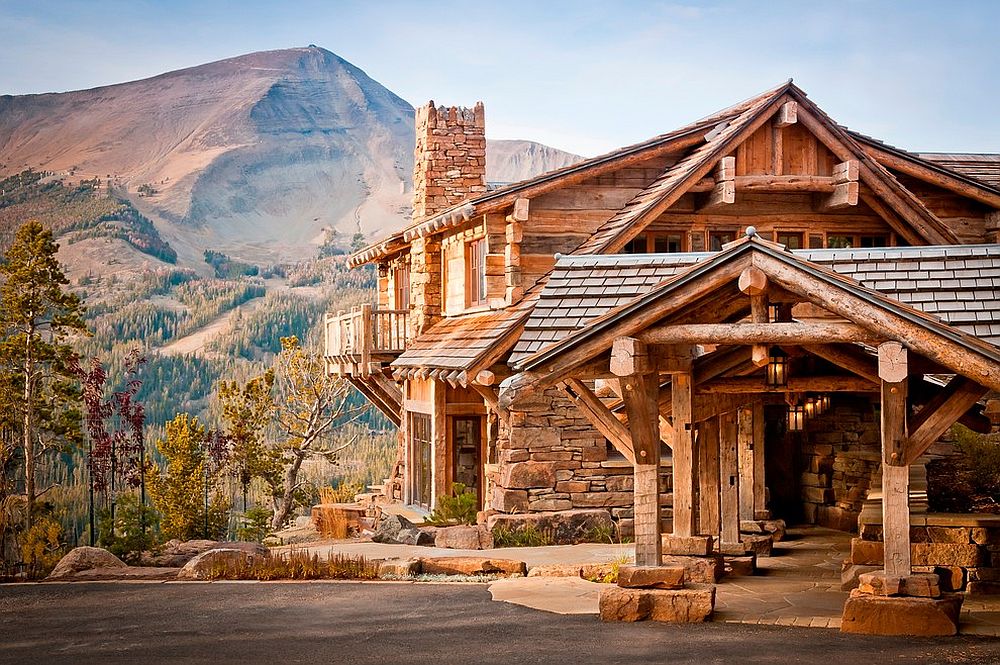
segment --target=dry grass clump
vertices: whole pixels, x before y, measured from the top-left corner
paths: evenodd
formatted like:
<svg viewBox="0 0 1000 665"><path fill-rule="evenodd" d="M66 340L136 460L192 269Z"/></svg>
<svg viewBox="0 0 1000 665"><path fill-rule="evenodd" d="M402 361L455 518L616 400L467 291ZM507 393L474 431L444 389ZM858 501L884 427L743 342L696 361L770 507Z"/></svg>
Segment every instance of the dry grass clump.
<svg viewBox="0 0 1000 665"><path fill-rule="evenodd" d="M311 580L322 579L345 580L371 580L379 578L380 562L370 561L363 557L355 557L339 555L329 558L320 558L318 554L310 555L307 551L294 549L266 558L256 558L235 566L221 565L211 571L207 579L254 580L264 581L281 580Z"/></svg>
<svg viewBox="0 0 1000 665"><path fill-rule="evenodd" d="M350 520L343 510L331 505L346 502L344 498L345 494L341 489L335 489L329 486L320 488L320 504L318 508L318 530L323 537L333 539L347 539L350 535ZM352 494L350 500L354 500Z"/></svg>

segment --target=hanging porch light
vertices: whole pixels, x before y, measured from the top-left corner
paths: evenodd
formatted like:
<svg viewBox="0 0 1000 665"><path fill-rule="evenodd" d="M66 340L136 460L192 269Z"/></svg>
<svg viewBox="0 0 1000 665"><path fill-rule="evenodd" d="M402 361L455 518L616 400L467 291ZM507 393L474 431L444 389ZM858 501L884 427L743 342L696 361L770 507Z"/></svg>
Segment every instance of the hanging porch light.
<svg viewBox="0 0 1000 665"><path fill-rule="evenodd" d="M770 349L768 363L766 369L766 383L768 387L775 388L787 386L788 369L788 356L779 347L775 346Z"/></svg>
<svg viewBox="0 0 1000 665"><path fill-rule="evenodd" d="M820 414L818 399L810 396L805 399L804 406L806 418L811 418Z"/></svg>
<svg viewBox="0 0 1000 665"><path fill-rule="evenodd" d="M805 407L800 404L788 406L787 420L788 418L787 429L790 431L803 431L806 417Z"/></svg>
<svg viewBox="0 0 1000 665"><path fill-rule="evenodd" d="M820 405L820 413L824 413L830 409L831 403L831 399L829 394L824 394L819 397Z"/></svg>

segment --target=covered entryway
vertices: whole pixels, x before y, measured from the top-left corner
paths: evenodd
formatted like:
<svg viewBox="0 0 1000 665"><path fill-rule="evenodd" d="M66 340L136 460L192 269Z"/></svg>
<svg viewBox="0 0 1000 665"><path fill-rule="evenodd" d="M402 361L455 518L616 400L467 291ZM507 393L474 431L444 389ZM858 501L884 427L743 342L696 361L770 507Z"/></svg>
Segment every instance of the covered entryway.
<svg viewBox="0 0 1000 665"><path fill-rule="evenodd" d="M583 398L576 403L635 464L636 561L640 565L659 565L665 546L673 554L700 554L740 547L741 480L755 488L765 480L754 473L762 459L775 454L766 448L767 406L782 405L787 430L797 431L835 394L859 396L868 401L878 415L881 462L886 574L902 579L910 575L908 469L952 424L965 415L990 389L1000 390L1000 348L759 238L749 235L593 322L523 362L501 399L510 405L540 389L564 382ZM658 485L661 440L671 445L673 469L672 533L661 539L661 507ZM615 382L626 416L620 419L588 390L595 378ZM945 377L946 386L932 394L911 392L911 384L930 376ZM793 459L784 474L803 472ZM741 457L741 447L753 452Z"/></svg>

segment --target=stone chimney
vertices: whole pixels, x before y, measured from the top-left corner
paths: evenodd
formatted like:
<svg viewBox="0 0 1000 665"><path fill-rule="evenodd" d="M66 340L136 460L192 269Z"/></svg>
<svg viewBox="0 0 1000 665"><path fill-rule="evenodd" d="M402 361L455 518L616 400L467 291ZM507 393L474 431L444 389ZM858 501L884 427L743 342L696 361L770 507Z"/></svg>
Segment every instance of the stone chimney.
<svg viewBox="0 0 1000 665"><path fill-rule="evenodd" d="M418 221L435 215L459 203L473 195L486 191L485 170L486 166L485 116L483 103L478 101L473 108L436 106L431 101L415 111L416 142L415 146L413 220Z"/></svg>

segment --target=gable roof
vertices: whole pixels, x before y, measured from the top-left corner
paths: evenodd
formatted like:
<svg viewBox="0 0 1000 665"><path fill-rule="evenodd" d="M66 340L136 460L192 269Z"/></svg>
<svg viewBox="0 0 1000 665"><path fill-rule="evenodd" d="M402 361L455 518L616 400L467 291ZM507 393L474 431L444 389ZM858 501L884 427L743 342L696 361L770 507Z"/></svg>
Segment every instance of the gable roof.
<svg viewBox="0 0 1000 665"><path fill-rule="evenodd" d="M1000 347L1000 245L962 245L859 249L818 249L793 251L794 255L855 280L860 284L926 313L938 316L946 323ZM595 319L620 306L700 262L716 256L717 252L696 253L575 256L560 257L529 318L509 360L514 365L583 328Z"/></svg>
<svg viewBox="0 0 1000 665"><path fill-rule="evenodd" d="M778 86L674 131L472 197L436 215L416 222L349 256L348 265L355 266L388 257L405 249L413 239L457 227L475 217L502 209L521 197L530 198L569 184L660 155L694 148L633 199L578 249L577 253L617 252L642 223L675 195L697 180L690 174L710 169L727 143L734 146L743 138L741 130L752 124L769 105L785 94L800 103L823 127L840 150L838 157L859 159L867 165L861 179L885 188L890 206L923 228L922 232L910 235L910 243L940 244L957 241L953 233L881 164L872 149L897 156L921 167L931 169L956 183L956 191L1000 209L1000 155L964 155L938 156L934 153L909 153L836 124L790 80Z"/></svg>
<svg viewBox="0 0 1000 665"><path fill-rule="evenodd" d="M922 311L862 285L858 281L755 237L749 237L731 244L727 249L701 260L650 290L590 321L587 325L518 363L517 369L524 371L538 370L545 366L545 382L558 381L559 373L551 372L554 362L570 362L559 358L571 351L579 351L579 358L591 358L600 352L609 335L633 335L647 327L654 318L677 314L691 305L691 292L706 288L702 280L712 274L728 271L735 278L744 266L755 265L782 287L804 297L889 339L897 339L918 353L923 353L956 373L968 376L972 366L986 368L969 378L985 386L1000 390L1000 348L956 327L950 326L939 317ZM808 288L810 283L832 287L838 298L819 302L819 296ZM848 311L847 301L862 302L870 313L860 320L857 313ZM928 339L941 344L952 354L947 358L930 351ZM930 336L904 336L902 328L915 326ZM940 255L932 258L943 258L946 248L936 248ZM962 364L948 360L952 356L962 357Z"/></svg>

